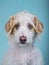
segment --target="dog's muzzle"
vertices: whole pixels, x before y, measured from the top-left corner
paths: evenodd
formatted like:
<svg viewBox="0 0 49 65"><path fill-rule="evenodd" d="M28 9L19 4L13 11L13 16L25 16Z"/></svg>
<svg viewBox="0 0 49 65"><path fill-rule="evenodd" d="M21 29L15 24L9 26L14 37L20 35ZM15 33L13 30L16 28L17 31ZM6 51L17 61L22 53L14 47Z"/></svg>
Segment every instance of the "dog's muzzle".
<svg viewBox="0 0 49 65"><path fill-rule="evenodd" d="M20 36L19 41L20 39L21 44L25 44L27 39L26 40L26 36Z"/></svg>

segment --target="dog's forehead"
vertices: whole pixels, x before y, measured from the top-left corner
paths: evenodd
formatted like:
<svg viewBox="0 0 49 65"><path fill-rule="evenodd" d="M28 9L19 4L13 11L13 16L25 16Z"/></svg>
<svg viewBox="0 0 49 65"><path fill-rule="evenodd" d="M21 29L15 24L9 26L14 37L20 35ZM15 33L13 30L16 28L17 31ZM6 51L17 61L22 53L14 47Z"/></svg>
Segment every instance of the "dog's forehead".
<svg viewBox="0 0 49 65"><path fill-rule="evenodd" d="M34 15L23 13L25 14L17 14L15 19L15 23L19 22L20 23L33 23L34 17Z"/></svg>

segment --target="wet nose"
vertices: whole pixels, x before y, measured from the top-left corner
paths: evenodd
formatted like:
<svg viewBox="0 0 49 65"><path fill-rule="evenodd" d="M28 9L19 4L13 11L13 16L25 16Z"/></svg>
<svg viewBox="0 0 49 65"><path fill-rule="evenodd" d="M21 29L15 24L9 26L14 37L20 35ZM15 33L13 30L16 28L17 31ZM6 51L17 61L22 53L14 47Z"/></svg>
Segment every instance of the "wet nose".
<svg viewBox="0 0 49 65"><path fill-rule="evenodd" d="M26 40L26 36L20 36L20 40L21 44L25 44Z"/></svg>

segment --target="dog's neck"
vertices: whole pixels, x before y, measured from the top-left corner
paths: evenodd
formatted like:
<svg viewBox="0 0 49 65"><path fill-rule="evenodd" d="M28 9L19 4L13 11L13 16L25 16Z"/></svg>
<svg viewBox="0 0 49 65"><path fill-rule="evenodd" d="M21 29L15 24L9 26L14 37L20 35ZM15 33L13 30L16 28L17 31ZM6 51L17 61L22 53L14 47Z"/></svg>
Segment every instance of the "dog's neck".
<svg viewBox="0 0 49 65"><path fill-rule="evenodd" d="M23 52L31 51L32 50L34 46L32 45L16 45L12 47L9 47L14 50L15 49L17 51L23 51L21 52L25 51Z"/></svg>

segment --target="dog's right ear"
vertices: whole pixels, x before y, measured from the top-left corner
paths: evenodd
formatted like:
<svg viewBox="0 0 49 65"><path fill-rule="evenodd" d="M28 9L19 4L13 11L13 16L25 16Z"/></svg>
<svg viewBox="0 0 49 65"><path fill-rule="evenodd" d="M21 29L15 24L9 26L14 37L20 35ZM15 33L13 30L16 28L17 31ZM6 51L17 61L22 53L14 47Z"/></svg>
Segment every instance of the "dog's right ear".
<svg viewBox="0 0 49 65"><path fill-rule="evenodd" d="M10 19L5 25L6 32L10 34L12 30L14 23L14 21L15 17L13 15Z"/></svg>

